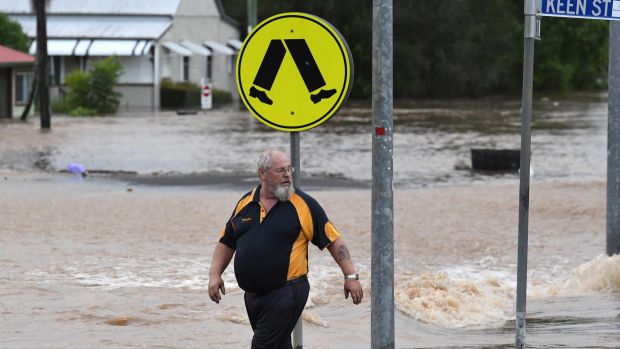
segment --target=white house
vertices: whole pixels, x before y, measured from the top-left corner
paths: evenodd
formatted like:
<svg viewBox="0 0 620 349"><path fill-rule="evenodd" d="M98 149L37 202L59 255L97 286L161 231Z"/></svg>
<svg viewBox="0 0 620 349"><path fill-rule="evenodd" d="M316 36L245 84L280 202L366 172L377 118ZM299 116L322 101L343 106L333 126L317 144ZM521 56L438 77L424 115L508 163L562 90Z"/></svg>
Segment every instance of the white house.
<svg viewBox="0 0 620 349"><path fill-rule="evenodd" d="M75 69L87 70L92 63L111 55L119 56L124 72L120 79L117 90L122 93L121 108L159 108L159 87L162 79L199 83L203 77L212 83L213 88L229 91L237 98L234 68L237 53L240 47L238 23L224 14L221 0L50 0L47 10L48 53L50 58L52 97L57 98L64 89L64 77ZM0 11L21 24L27 35L33 40L29 53L34 54L36 50L36 20L31 5L31 0L0 0Z"/></svg>

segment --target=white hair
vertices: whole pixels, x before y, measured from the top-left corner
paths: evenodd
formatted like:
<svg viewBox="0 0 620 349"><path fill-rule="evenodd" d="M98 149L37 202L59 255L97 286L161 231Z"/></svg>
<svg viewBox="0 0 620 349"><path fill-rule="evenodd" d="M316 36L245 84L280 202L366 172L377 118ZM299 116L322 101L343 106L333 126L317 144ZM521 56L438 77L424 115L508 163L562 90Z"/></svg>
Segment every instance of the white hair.
<svg viewBox="0 0 620 349"><path fill-rule="evenodd" d="M267 150L265 151L261 154L260 155L257 160L257 171L261 169L265 170L265 171L270 168L271 168L273 155L276 153L281 153L286 155L285 153L277 149L270 149L272 150Z"/></svg>
<svg viewBox="0 0 620 349"><path fill-rule="evenodd" d="M265 151L258 157L257 162L257 170L263 169L264 170L268 170L271 166L272 156L274 151L272 150L267 150L269 151Z"/></svg>

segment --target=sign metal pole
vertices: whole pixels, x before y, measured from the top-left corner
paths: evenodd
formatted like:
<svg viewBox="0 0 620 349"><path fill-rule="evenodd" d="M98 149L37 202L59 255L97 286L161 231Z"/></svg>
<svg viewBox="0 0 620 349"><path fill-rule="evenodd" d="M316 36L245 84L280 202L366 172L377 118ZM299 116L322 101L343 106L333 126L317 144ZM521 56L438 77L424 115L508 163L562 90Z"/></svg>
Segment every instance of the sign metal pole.
<svg viewBox="0 0 620 349"><path fill-rule="evenodd" d="M247 7L248 25L247 29L248 35L256 25L257 23L257 10L258 0L247 0Z"/></svg>
<svg viewBox="0 0 620 349"><path fill-rule="evenodd" d="M606 251L609 256L620 253L620 22L612 21L610 25L609 50L609 71L608 79L609 83L608 92L608 135L607 178L607 229Z"/></svg>
<svg viewBox="0 0 620 349"><path fill-rule="evenodd" d="M608 88L608 139L607 174L606 251L609 256L620 253L620 93L620 22L620 10L616 6L616 1L597 2L598 6L586 6L590 1L581 2L569 12L560 1L556 2L551 0L525 0L525 37L524 60L523 111L520 195L518 264L517 287L517 348L524 348L525 326L525 311L527 260L527 214L529 202L529 176L530 134L534 39L538 38L540 26L536 16L536 12L544 16L554 16L606 20L610 20Z"/></svg>
<svg viewBox="0 0 620 349"><path fill-rule="evenodd" d="M520 166L519 214L518 231L518 252L516 310L516 349L525 349L526 304L527 284L528 225L529 219L530 160L531 154L531 131L532 109L533 81L534 53L534 42L539 31L539 17L537 17L534 0L525 0L524 41L523 83L522 98L522 120Z"/></svg>
<svg viewBox="0 0 620 349"><path fill-rule="evenodd" d="M301 183L300 179L301 173L300 150L300 132L290 132L290 145L291 163L295 170L293 174L293 179L294 187L301 189ZM301 315L295 326L293 331L292 342L293 349L303 349L303 320Z"/></svg>
<svg viewBox="0 0 620 349"><path fill-rule="evenodd" d="M389 349L395 347L394 292L394 254L393 213L393 84L393 7L392 0L373 0L373 36L372 69L373 73L372 90L373 133L372 152L372 179L371 254L372 291L371 308L371 349Z"/></svg>

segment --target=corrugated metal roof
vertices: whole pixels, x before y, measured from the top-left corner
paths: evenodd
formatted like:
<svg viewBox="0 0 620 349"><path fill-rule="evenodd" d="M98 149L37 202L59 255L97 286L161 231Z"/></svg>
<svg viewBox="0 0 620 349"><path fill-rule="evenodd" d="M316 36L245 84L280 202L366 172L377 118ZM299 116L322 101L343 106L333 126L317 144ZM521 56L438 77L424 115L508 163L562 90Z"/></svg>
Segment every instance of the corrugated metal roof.
<svg viewBox="0 0 620 349"><path fill-rule="evenodd" d="M130 39L157 39L162 36L172 23L171 18L160 16L89 16L87 19L82 16L54 16L48 18L47 27L47 33L49 38L67 38L76 39L81 38ZM20 23L25 33L32 38L36 37L36 20L35 16L13 15L10 18Z"/></svg>
<svg viewBox="0 0 620 349"><path fill-rule="evenodd" d="M51 0L48 6L48 14L96 14L119 15L160 15L173 16L177 10L181 0L78 0ZM32 14L31 0L0 0L0 12L8 14Z"/></svg>

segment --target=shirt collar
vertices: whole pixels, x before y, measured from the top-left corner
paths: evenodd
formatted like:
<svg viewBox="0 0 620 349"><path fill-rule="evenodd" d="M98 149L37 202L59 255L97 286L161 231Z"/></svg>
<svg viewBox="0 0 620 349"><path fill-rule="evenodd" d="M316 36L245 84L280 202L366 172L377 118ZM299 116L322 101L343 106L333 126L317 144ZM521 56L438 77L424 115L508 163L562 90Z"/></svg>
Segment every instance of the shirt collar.
<svg viewBox="0 0 620 349"><path fill-rule="evenodd" d="M252 195L252 201L259 202L260 202L260 195L261 185L259 184L253 191L251 195Z"/></svg>

